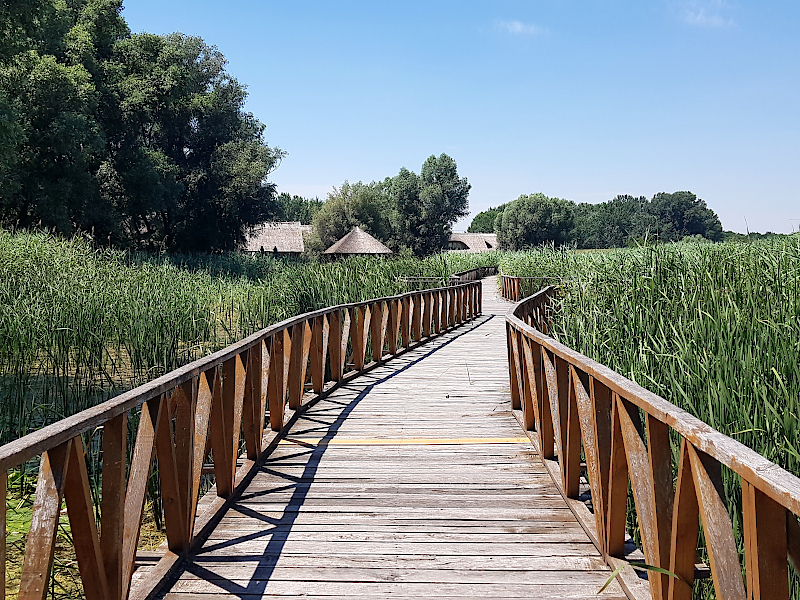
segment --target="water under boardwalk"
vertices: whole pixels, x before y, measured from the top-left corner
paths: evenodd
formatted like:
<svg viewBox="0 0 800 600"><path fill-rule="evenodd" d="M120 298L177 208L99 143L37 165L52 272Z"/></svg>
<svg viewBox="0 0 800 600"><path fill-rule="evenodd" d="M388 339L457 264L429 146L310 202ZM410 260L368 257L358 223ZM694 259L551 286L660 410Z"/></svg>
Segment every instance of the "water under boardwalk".
<svg viewBox="0 0 800 600"><path fill-rule="evenodd" d="M626 598L616 581L598 595L611 572L555 487L510 410L504 314L510 305L497 299L495 277L484 281L483 316L362 375L307 410L266 461L247 488L171 584L164 597L174 599L211 595L233 598L276 596L387 598L453 597Z"/></svg>

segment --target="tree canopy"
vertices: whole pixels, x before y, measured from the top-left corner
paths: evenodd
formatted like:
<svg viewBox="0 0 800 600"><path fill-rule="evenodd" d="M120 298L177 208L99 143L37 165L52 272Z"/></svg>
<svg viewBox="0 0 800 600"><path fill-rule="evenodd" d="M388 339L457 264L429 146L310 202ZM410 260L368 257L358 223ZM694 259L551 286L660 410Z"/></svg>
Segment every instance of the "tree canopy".
<svg viewBox="0 0 800 600"><path fill-rule="evenodd" d="M121 14L121 0L77 0L67 3L52 0L3 2L0 12L0 152L0 224L21 227L43 226L65 234L90 231L97 243L153 249L210 250L232 249L243 241L246 229L275 215L275 187L266 180L283 156L283 152L264 143L264 125L244 110L245 88L225 71L225 56L199 38L182 35L131 34Z"/></svg>
<svg viewBox="0 0 800 600"><path fill-rule="evenodd" d="M467 214L469 192L471 187L466 178L458 176L456 161L446 154L430 156L423 164L419 175L403 167L395 177L367 184L346 182L339 188L334 189L313 219L314 241L311 246L328 247L357 225L396 251L408 249L420 256L431 254L446 248L455 222Z"/></svg>
<svg viewBox="0 0 800 600"><path fill-rule="evenodd" d="M470 233L495 233L495 223L500 215L501 216L507 204L502 204L495 208L490 208L477 214L473 219L470 224L467 231Z"/></svg>
<svg viewBox="0 0 800 600"><path fill-rule="evenodd" d="M668 242L681 240L687 237L699 236L710 241L721 241L723 236L721 223L715 212L692 192L681 191L672 193L658 193L650 200L642 196L619 195L609 201L597 204L576 204L570 201L547 197L542 194L524 195L504 206L495 221L495 229L501 247L515 249L547 243L563 244L570 243L580 248L606 248L619 247L646 240ZM490 212L497 208L478 214L482 219L478 226L484 227Z"/></svg>

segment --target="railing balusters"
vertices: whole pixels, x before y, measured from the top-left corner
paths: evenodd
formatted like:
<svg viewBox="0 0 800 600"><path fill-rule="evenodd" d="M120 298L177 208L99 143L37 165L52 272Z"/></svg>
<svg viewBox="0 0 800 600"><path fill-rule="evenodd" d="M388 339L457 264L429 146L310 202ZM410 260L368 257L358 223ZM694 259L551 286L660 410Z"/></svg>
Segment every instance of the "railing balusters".
<svg viewBox="0 0 800 600"><path fill-rule="evenodd" d="M192 450L192 460L191 501L188 522L188 528L190 539L193 533L203 467L206 457L208 443L212 403L214 398L213 389L217 368L200 374L197 385L197 396L194 415L195 420L194 429L194 440ZM105 536L105 526L102 525L102 534L101 543ZM263 410L260 417L263 424Z"/></svg>
<svg viewBox="0 0 800 600"><path fill-rule="evenodd" d="M616 404L629 471L635 474L631 482L646 563L661 568L662 564L656 519L656 510L654 505L652 492L654 485L649 462L648 451L640 435L641 427L639 409L617 397ZM660 600L662 592L660 574L651 571L648 576L650 582L651 594L655 600Z"/></svg>
<svg viewBox="0 0 800 600"><path fill-rule="evenodd" d="M73 542L84 593L87 600L106 600L110 595L96 524L81 436L76 436L71 444L64 488L64 494Z"/></svg>
<svg viewBox="0 0 800 600"><path fill-rule="evenodd" d="M410 345L410 322L411 300L411 296L405 296L402 298L401 321L401 342L403 348L408 348Z"/></svg>

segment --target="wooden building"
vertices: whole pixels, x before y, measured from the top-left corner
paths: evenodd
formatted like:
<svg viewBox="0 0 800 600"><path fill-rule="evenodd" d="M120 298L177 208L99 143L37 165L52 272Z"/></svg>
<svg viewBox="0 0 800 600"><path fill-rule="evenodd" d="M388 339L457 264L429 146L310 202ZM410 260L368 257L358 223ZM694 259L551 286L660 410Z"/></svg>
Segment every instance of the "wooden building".
<svg viewBox="0 0 800 600"><path fill-rule="evenodd" d="M356 227L326 250L323 254L333 257L364 256L387 256L393 254L391 250L375 238L358 227Z"/></svg>
<svg viewBox="0 0 800 600"><path fill-rule="evenodd" d="M496 250L498 246L496 234L490 233L453 233L450 237L448 245L448 250L458 251L462 251L470 253L483 252Z"/></svg>
<svg viewBox="0 0 800 600"><path fill-rule="evenodd" d="M303 225L299 222L266 222L254 228L248 237L244 248L244 252L255 253L270 253L282 256L300 256L305 250L303 233L310 232L311 226Z"/></svg>

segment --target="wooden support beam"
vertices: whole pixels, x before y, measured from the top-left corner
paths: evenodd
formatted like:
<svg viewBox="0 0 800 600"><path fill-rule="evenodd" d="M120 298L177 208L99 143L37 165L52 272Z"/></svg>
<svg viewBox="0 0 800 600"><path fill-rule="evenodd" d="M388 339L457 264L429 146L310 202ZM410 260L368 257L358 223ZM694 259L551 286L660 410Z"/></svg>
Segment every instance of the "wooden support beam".
<svg viewBox="0 0 800 600"><path fill-rule="evenodd" d="M737 547L725 499L720 464L688 443L687 447L700 511L716 596L721 600L746 600L746 594L741 572Z"/></svg>
<svg viewBox="0 0 800 600"><path fill-rule="evenodd" d="M72 538L84 594L87 600L106 600L111 597L95 519L87 470L84 456L83 441L78 435L73 441L69 453L69 464L66 474L64 493Z"/></svg>
<svg viewBox="0 0 800 600"><path fill-rule="evenodd" d="M101 549L109 597L120 598L122 586L122 557L124 526L124 515L126 484L127 441L128 425L127 412L120 415L106 422L103 427L101 527L100 549Z"/></svg>
<svg viewBox="0 0 800 600"><path fill-rule="evenodd" d="M22 600L44 600L48 590L48 584L51 571L59 518L72 442L69 441L43 453L41 462L32 511L31 525L26 541L26 546L18 598Z"/></svg>

